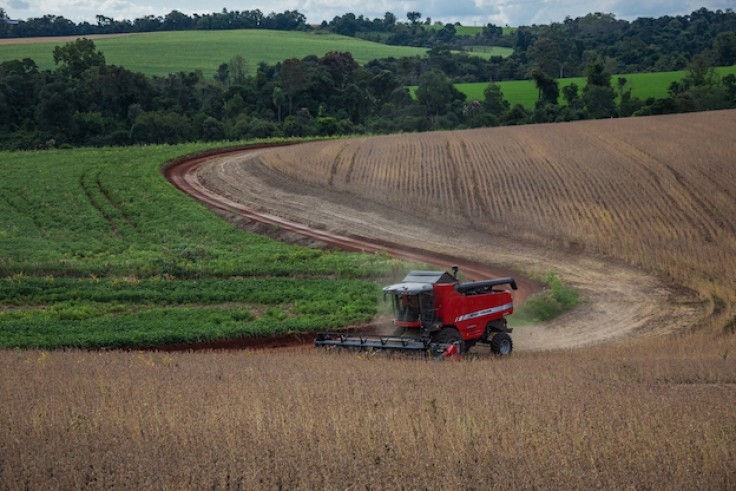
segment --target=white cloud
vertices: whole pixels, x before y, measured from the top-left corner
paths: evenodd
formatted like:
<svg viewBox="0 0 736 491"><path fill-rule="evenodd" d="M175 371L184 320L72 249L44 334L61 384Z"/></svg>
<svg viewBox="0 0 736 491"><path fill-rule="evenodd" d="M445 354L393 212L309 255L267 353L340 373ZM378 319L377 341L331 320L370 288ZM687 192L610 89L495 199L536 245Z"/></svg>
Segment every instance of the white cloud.
<svg viewBox="0 0 736 491"><path fill-rule="evenodd" d="M265 14L295 9L305 15L309 23L316 24L350 12L369 19L382 18L386 12L391 12L400 20L405 20L407 11L421 12L423 20L429 17L434 22L459 22L464 25L484 25L490 22L499 25L525 25L561 22L567 17L575 18L593 12L613 13L619 19L631 20L643 16L652 17L687 14L702 7L712 10L734 8L733 0L556 0L421 0L402 0L398 1L376 0L275 0L268 2L249 0L220 0L219 4L196 0L2 0L1 6L11 18L25 19L49 14L62 16L75 22L86 20L94 23L97 14L120 19L132 20L148 15L165 15L175 9L189 15L218 12L225 8L229 10L260 10Z"/></svg>
<svg viewBox="0 0 736 491"><path fill-rule="evenodd" d="M30 5L29 3L23 0L10 0L9 5L10 9L20 9L18 10L28 9ZM0 7L8 9L5 6L0 4Z"/></svg>

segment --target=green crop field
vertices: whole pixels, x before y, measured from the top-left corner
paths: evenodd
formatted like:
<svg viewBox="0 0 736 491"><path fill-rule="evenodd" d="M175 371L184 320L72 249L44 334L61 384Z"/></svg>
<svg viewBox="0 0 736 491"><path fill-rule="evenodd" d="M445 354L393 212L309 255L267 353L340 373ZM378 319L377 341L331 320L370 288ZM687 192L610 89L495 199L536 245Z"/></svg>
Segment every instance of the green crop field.
<svg viewBox="0 0 736 491"><path fill-rule="evenodd" d="M206 76L213 75L221 64L238 55L244 57L249 72L254 74L259 62L274 64L289 58L302 58L309 55L321 56L330 51L350 52L358 63L365 63L377 58L412 56L424 56L427 50L422 48L390 46L345 36L287 31L249 30L219 30L215 31L185 31L136 34L94 39L95 45L105 56L107 63L150 75L164 76L170 73L200 71ZM51 38L46 43L38 39L28 40L6 40L0 43L0 63L10 60L28 58L33 59L41 69L54 69L53 49L70 41Z"/></svg>
<svg viewBox="0 0 736 491"><path fill-rule="evenodd" d="M118 346L141 346L335 328L368 320L375 314L380 291L376 278L384 278L396 264L385 256L352 254L289 245L239 230L173 187L160 172L162 164L181 155L203 150L205 145L188 145L0 153L0 314L0 347L44 348Z"/></svg>
<svg viewBox="0 0 736 491"><path fill-rule="evenodd" d="M643 100L649 97L662 98L668 95L668 88L671 83L682 79L688 75L686 71L621 74L612 76L612 86L616 89L618 77L624 77L628 80L625 89L632 88L632 96ZM538 98L538 91L533 81L529 80L505 81L499 82L504 97L511 105L520 104L528 108L533 107ZM468 100L483 100L483 93L488 83L468 83L466 84L457 84L456 87L467 96ZM587 82L583 76L575 78L564 78L558 80L561 94L563 87L573 84L577 84L581 91ZM736 74L736 66L715 68L716 73L722 77L729 74ZM565 102L560 95L560 103Z"/></svg>

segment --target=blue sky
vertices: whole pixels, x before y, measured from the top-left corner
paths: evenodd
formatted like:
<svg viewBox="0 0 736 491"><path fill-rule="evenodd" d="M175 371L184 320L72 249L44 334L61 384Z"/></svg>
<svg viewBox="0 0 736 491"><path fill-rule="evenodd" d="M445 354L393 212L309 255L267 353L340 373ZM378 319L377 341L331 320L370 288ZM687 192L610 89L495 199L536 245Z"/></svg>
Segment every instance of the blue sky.
<svg viewBox="0 0 736 491"><path fill-rule="evenodd" d="M75 22L86 21L96 23L95 16L99 14L116 19L133 19L149 15L162 16L174 10L189 14L219 12L223 9L244 11L257 9L266 14L288 10L296 10L305 15L309 23L316 24L350 12L370 19L383 17L386 12L391 12L400 20L406 20L406 12L420 12L423 20L430 18L432 22L459 22L466 26L492 24L513 26L562 22L567 16L574 18L593 12L613 13L619 19L632 20L638 17L657 17L665 15L684 15L703 7L713 10L732 8L736 7L734 0L573 0L422 0L268 0L219 0L206 2L199 0L0 0L0 5L12 19L25 19L49 14L62 16Z"/></svg>

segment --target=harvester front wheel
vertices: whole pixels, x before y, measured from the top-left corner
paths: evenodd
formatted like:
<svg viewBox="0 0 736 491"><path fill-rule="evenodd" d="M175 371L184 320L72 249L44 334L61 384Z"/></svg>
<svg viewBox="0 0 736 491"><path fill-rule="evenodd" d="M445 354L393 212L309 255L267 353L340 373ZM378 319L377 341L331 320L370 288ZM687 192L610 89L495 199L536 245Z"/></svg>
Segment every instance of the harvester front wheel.
<svg viewBox="0 0 736 491"><path fill-rule="evenodd" d="M493 335L490 343L491 351L494 354L501 356L505 356L511 354L513 348L513 344L511 338L509 334L504 332L498 332Z"/></svg>
<svg viewBox="0 0 736 491"><path fill-rule="evenodd" d="M452 344L457 342L459 343L460 353L465 353L466 349L465 343L462 338L458 330L453 327L443 327L434 337L434 342L442 344Z"/></svg>

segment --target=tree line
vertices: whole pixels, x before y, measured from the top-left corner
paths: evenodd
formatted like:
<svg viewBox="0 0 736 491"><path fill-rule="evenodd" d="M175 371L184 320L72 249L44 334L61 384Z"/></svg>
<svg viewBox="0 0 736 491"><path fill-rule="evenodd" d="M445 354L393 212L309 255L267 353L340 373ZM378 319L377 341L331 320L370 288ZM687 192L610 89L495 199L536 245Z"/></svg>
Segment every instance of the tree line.
<svg viewBox="0 0 736 491"><path fill-rule="evenodd" d="M61 16L50 15L24 20L11 20L4 9L0 8L0 38L15 38L61 36L84 36L102 34L112 34L193 30L247 29L296 30L310 30L304 15L295 10L265 15L260 10L232 11L225 9L219 13L198 14L188 15L174 9L164 16L149 15L131 20L114 18L102 15L96 15L96 25L84 20L77 24Z"/></svg>
<svg viewBox="0 0 736 491"><path fill-rule="evenodd" d="M175 9L163 16L150 15L130 20L97 15L95 24L84 21L77 24L61 16L50 15L11 22L4 9L0 8L0 38L48 36L82 36L100 34L167 31L177 30L248 29L297 30L302 31L320 30L387 44L470 51L489 46L507 47L513 50L512 56L493 58L491 67L484 71L447 73L451 77L477 82L526 79L535 67L557 78L582 76L592 58L600 54L606 59L607 69L613 73L683 70L693 56L709 49L714 65L729 66L736 63L736 14L733 9L711 11L703 7L687 15L637 19L633 21L618 20L613 14L595 13L557 23L509 28L487 24L474 34L464 34L459 24L433 22L430 18L422 19L421 12L407 12L403 21L389 11L382 17L370 19L353 13L347 13L315 26L308 23L306 17L295 9L264 15L260 10L228 11L187 15Z"/></svg>
<svg viewBox="0 0 736 491"><path fill-rule="evenodd" d="M501 35L529 41L525 51L515 50L511 57L486 59L442 45L429 49L427 56L379 59L360 66L348 52L335 52L298 59L287 59L272 65L260 63L254 76L246 72L246 61L240 55L221 63L215 74L178 72L164 77L151 77L109 64L90 39L82 38L54 49L55 70L40 70L32 59L16 60L0 64L0 148L25 149L58 146L90 146L250 139L254 138L395 133L656 114L736 107L736 76L717 77L712 66L730 58L729 33L718 32L734 12L699 12L697 19L688 21L711 33L709 45L700 39L686 49L695 53L678 63L688 75L670 86L667 98L641 100L633 97L624 77L614 75L619 66L611 44L590 44L598 48L584 50L584 66L573 69L559 59L572 56L558 30L576 28L593 36L616 31L622 24L611 16L595 15L556 25L528 28L537 34L527 39L524 28ZM497 81L517 78L521 63L538 90L538 100L533 108L508 104ZM469 100L453 85L460 81L483 81L489 83L481 100ZM586 78L585 86L560 86L556 76L578 74ZM408 13L407 28L428 29L418 13ZM380 21L387 25L399 23L388 15ZM651 39L667 37L656 28ZM335 30L338 18L322 27Z"/></svg>

